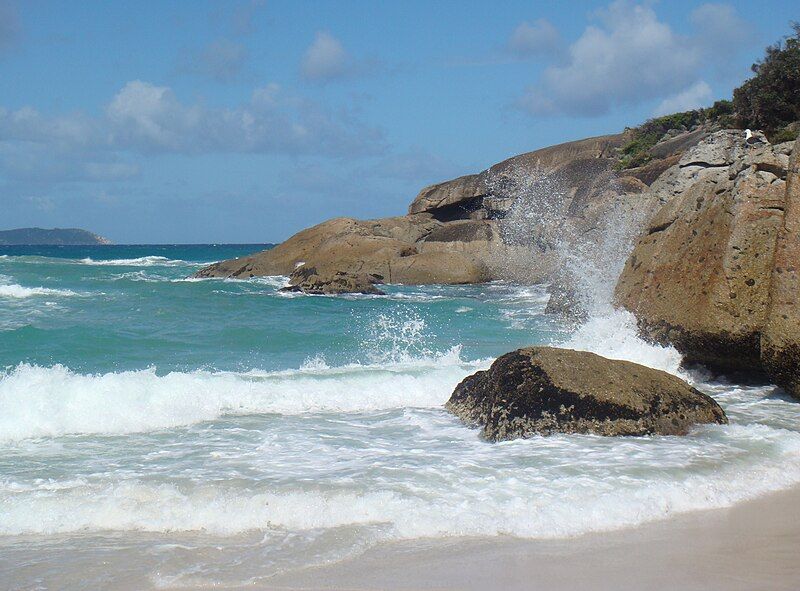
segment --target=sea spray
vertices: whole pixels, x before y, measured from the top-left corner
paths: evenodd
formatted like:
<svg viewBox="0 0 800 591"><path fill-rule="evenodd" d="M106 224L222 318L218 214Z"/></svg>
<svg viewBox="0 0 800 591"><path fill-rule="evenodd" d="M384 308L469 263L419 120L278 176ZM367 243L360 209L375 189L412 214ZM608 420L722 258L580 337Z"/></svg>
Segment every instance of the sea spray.
<svg viewBox="0 0 800 591"><path fill-rule="evenodd" d="M680 372L680 355L672 347L663 347L645 342L638 335L635 319L630 313L613 308L613 295L615 284L648 214L647 199L640 194L629 195L623 189L612 171L601 170L592 179L590 187L580 187L574 196L569 190L564 173L546 171L542 166L526 167L517 165L508 167L492 176L487 183L492 191L513 199L513 205L500 223L504 238L509 243L528 246L531 265L549 254L555 258L556 269L550 297L559 299L554 307L575 322L575 332L562 346L590 351L612 358L629 360L676 374ZM593 224L586 224L586 216L593 220ZM593 196L594 203L590 202L587 194Z"/></svg>
<svg viewBox="0 0 800 591"><path fill-rule="evenodd" d="M405 304L393 309L391 313L385 312L377 313L361 324L366 326L361 342L361 348L364 352L368 361L375 364L404 362L418 356L429 358L432 354L430 343L432 336L426 332L427 325L425 320L419 311Z"/></svg>
<svg viewBox="0 0 800 591"><path fill-rule="evenodd" d="M548 253L555 257L556 279L574 299L572 304L590 316L608 312L611 308L613 288L647 214L647 208L639 206L645 199L638 193L634 200L622 190L614 174L606 170L601 171L593 178L591 187L578 187L576 195L571 191L564 173L549 171L540 166L527 167L512 165L490 176L487 184L491 190L511 199L513 203L506 215L499 222L505 242L528 246L530 263L534 265Z"/></svg>

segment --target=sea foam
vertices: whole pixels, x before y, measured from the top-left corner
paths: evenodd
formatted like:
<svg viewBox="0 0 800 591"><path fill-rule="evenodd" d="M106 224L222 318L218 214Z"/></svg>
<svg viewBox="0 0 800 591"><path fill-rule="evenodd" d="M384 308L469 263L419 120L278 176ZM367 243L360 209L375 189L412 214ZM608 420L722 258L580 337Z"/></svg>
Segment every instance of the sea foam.
<svg viewBox="0 0 800 591"><path fill-rule="evenodd" d="M288 371L243 373L199 371L158 374L155 369L87 375L74 372L61 365L49 367L22 364L0 376L0 441L71 434L117 434L156 430L202 422L230 414L332 412L354 412L407 407L433 407L442 405L460 380L488 362L463 362L456 348L446 354L389 364L371 365L354 364L333 368L310 366Z"/></svg>
<svg viewBox="0 0 800 591"><path fill-rule="evenodd" d="M628 310L609 310L605 314L593 317L580 326L561 346L572 349L589 351L608 358L630 361L686 378L687 376L680 368L682 357L674 347L645 342L639 335L635 317Z"/></svg>
<svg viewBox="0 0 800 591"><path fill-rule="evenodd" d="M203 265L209 263L195 262L190 262L179 259L172 259L161 256L143 256L145 257L114 259L98 259L86 258L78 260L82 264L96 266L190 266Z"/></svg>
<svg viewBox="0 0 800 591"><path fill-rule="evenodd" d="M253 530L299 532L342 527L373 528L385 541L424 537L511 535L532 538L557 538L628 527L690 511L722 507L800 482L800 434L757 426L716 428L719 436L673 444L681 463L668 460L669 446L656 453L644 443L620 441L607 442L587 437L546 443L562 443L563 450L601 459L610 467L620 462L633 467L636 477L612 470L597 471L577 460L570 470L566 453L550 452L566 463L548 470L531 467L520 471L503 466L510 454L536 453L536 441L521 441L498 447L490 457L465 441L448 449L452 470L441 464L447 457L432 457L431 466L439 474L433 479L421 468L417 477L405 476L402 469L394 480L383 479L380 485L361 482L357 489L297 485L284 492L269 484L250 480L245 484L197 481L162 483L137 479L111 482L94 479L76 479L55 487L45 480L32 489L5 484L0 489L4 517L0 522L0 534L47 534L94 531L202 532L225 537ZM703 445L734 447L760 437L765 451L744 461L733 459L704 472L690 469L702 456ZM490 478L478 476L474 466L488 460L496 465ZM391 451L397 455L409 452L398 449Z"/></svg>
<svg viewBox="0 0 800 591"><path fill-rule="evenodd" d="M45 296L66 297L78 295L75 291L60 289L55 289L40 287L26 287L16 284L0 284L0 297L6 298L23 299L40 296Z"/></svg>

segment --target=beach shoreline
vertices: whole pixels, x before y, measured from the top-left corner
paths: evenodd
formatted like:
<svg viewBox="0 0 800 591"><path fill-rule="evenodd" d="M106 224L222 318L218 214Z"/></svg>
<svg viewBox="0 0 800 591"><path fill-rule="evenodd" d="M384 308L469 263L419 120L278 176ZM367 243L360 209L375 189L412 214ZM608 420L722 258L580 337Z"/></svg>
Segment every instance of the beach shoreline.
<svg viewBox="0 0 800 591"><path fill-rule="evenodd" d="M670 519L647 523L633 528L588 534L575 538L551 540L527 540L515 538L428 540L386 544L374 548L357 557L332 564L281 574L257 588L267 590L448 590L517 589L559 591L579 589L612 590L665 590L680 589L684 591L797 590L800 585L800 485L791 489L773 493L729 507L680 514Z"/></svg>

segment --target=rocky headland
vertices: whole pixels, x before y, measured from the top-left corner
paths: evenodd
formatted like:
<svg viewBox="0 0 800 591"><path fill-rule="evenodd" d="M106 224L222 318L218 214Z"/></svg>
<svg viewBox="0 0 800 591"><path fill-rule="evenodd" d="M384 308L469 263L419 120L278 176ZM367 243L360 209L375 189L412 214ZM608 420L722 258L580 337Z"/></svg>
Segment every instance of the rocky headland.
<svg viewBox="0 0 800 591"><path fill-rule="evenodd" d="M34 228L18 228L20 229L4 230L0 231L0 245L102 245L111 244L110 240L86 230L73 228L56 228L52 229Z"/></svg>
<svg viewBox="0 0 800 591"><path fill-rule="evenodd" d="M570 142L515 156L482 171L422 188L404 215L367 221L339 217L300 232L273 249L208 266L195 274L199 277L253 277L261 275L291 275L290 289L311 293L380 292L375 284L465 284L499 280L548 284L551 296L546 311L580 319L618 307L632 312L644 339L674 346L689 364L699 364L732 377L769 379L800 399L800 278L800 191L797 76L792 65L800 56L800 27L795 36L768 49L765 59L752 66L755 76L734 91L733 101L718 101L711 107L656 118L621 133ZM724 422L723 411L679 379L583 353L537 348L517 351L499 358L490 370L468 377L456 390L447 407L467 422L481 426L491 440L557 431L611 434L677 433L698 422Z"/></svg>
<svg viewBox="0 0 800 591"><path fill-rule="evenodd" d="M365 221L351 218L336 218L299 232L275 248L241 258L216 263L197 272L198 277L247 278L266 275L288 275L303 264L325 273L362 273L380 278L381 282L409 284L468 284L500 279L538 283L550 279L559 262L555 243L600 240L609 219L623 215L638 220L635 233L659 204L649 190L650 184L688 149L709 134L710 129L702 125L690 130L674 131L651 148L646 165L620 170L624 147L635 137L633 131L571 142L516 156L477 173L423 188L409 206L407 215ZM531 199L546 200L541 209L547 220L530 219Z"/></svg>

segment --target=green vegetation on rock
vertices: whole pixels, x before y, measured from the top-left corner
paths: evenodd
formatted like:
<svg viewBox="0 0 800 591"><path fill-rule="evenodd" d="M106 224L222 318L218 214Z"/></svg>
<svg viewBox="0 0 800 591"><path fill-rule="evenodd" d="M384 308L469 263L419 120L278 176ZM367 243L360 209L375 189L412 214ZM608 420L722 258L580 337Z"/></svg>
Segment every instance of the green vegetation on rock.
<svg viewBox="0 0 800 591"><path fill-rule="evenodd" d="M794 34L767 48L765 57L760 61L753 64L752 69L755 75L734 91L733 102L736 120L739 126L763 130L773 143L794 140L797 136L797 129L789 126L800 119L800 23L792 23Z"/></svg>
<svg viewBox="0 0 800 591"><path fill-rule="evenodd" d="M640 126L631 130L632 139L620 149L620 160L617 166L619 170L634 168L644 165L653 158L649 150L671 132L677 132L690 131L704 124L715 124L719 127L729 127L733 125L733 104L726 100L719 100L710 108L693 110L667 115L649 120Z"/></svg>

